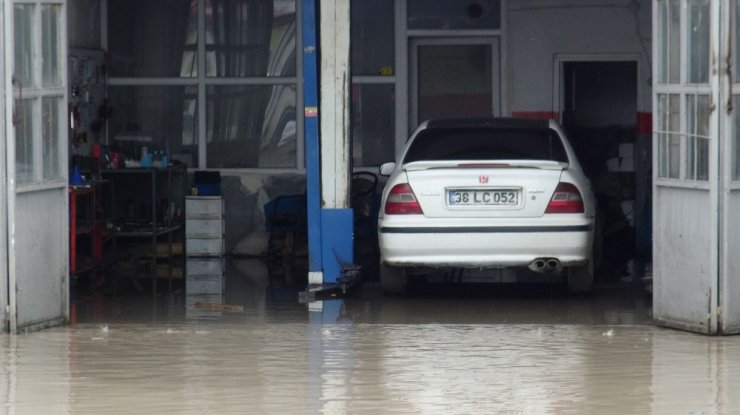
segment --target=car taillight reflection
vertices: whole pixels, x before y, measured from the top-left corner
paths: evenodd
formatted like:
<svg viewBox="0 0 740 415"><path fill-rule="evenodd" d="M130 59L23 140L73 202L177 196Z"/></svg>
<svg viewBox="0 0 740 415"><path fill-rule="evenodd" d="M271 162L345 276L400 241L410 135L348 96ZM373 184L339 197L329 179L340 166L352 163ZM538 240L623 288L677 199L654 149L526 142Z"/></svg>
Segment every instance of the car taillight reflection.
<svg viewBox="0 0 740 415"><path fill-rule="evenodd" d="M584 213L584 205L582 197L575 185L565 182L560 182L556 188L548 205L545 213Z"/></svg>
<svg viewBox="0 0 740 415"><path fill-rule="evenodd" d="M424 214L413 191L407 183L402 183L394 186L391 190L387 198L384 210L385 214Z"/></svg>

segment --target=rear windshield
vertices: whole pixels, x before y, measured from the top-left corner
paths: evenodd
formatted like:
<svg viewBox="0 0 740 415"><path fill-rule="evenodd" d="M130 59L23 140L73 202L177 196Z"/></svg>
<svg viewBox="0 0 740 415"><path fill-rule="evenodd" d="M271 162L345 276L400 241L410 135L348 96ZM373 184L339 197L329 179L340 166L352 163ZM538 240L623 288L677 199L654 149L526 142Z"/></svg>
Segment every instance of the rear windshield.
<svg viewBox="0 0 740 415"><path fill-rule="evenodd" d="M469 160L479 161L484 160L546 160L562 162L568 161L561 139L555 131L550 129L533 129L449 128L432 128L420 132L414 140L405 157L404 163L420 161Z"/></svg>

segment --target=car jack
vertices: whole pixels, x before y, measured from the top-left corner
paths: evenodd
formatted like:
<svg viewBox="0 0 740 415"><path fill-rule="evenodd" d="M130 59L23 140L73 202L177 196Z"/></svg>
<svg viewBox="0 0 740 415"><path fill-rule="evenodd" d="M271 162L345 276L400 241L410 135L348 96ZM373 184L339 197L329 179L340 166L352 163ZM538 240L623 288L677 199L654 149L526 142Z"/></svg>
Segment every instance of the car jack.
<svg viewBox="0 0 740 415"><path fill-rule="evenodd" d="M339 294L344 295L361 280L361 266L353 264L342 263L342 270L336 283L315 285L311 285L304 291L299 292L299 303L307 303L336 298Z"/></svg>

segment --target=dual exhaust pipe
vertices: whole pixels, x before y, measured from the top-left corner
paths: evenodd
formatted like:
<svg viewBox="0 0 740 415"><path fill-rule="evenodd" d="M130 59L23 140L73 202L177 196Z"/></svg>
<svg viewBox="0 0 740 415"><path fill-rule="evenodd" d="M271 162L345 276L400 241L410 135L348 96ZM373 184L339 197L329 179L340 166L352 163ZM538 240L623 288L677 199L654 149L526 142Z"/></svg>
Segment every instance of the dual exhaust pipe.
<svg viewBox="0 0 740 415"><path fill-rule="evenodd" d="M560 262L557 258L537 258L531 262L528 267L531 271L542 273L552 273L559 272L564 268Z"/></svg>

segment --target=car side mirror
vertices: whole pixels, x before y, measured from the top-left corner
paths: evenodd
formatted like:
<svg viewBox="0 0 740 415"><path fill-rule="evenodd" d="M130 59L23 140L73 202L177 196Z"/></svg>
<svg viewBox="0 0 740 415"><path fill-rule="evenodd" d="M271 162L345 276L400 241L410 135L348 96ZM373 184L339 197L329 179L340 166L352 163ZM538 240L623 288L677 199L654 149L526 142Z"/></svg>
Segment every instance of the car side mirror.
<svg viewBox="0 0 740 415"><path fill-rule="evenodd" d="M396 163L394 162L389 162L382 164L379 169L379 174L383 176L390 176L393 171L395 168Z"/></svg>

